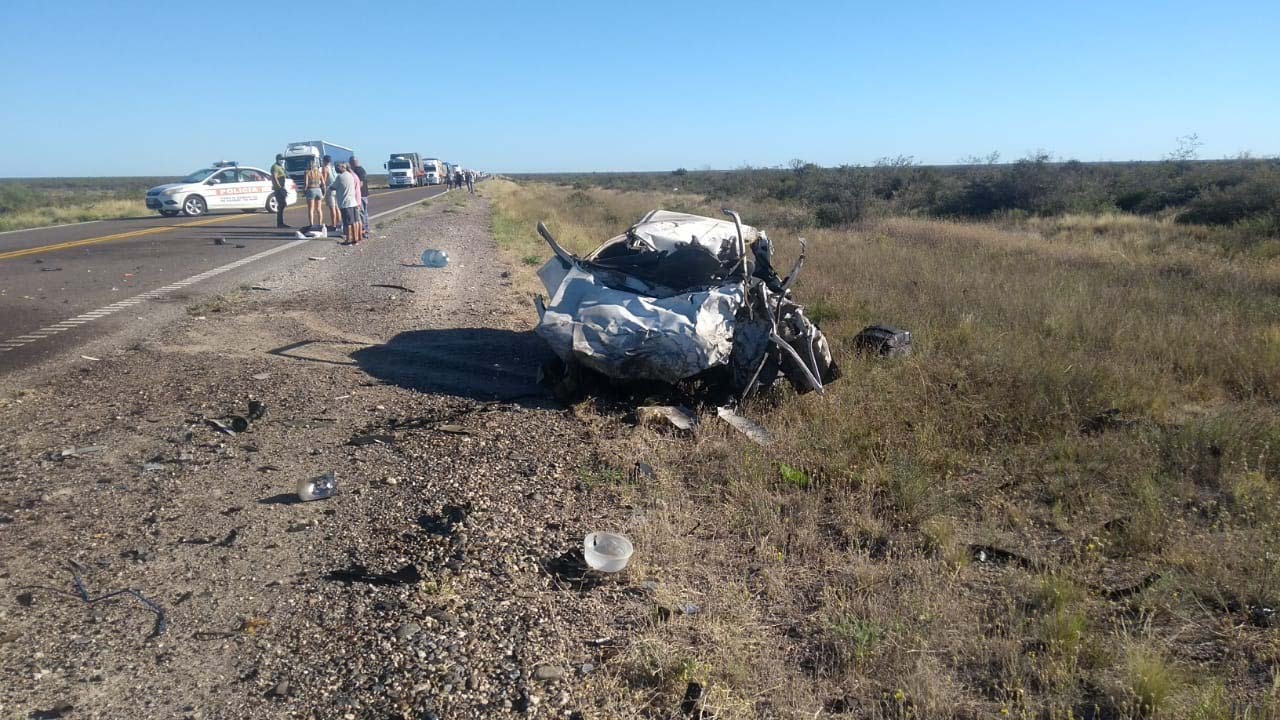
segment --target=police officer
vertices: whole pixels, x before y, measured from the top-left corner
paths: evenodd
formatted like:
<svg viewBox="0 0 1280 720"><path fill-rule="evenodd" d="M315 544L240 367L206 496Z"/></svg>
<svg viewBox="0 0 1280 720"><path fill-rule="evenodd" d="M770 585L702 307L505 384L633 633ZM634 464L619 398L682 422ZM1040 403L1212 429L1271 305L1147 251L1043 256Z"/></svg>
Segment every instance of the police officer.
<svg viewBox="0 0 1280 720"><path fill-rule="evenodd" d="M277 203L277 228L290 228L284 221L284 215L287 198L287 189L286 184L287 174L283 165L284 158L283 154L276 154L276 161L271 168L273 192Z"/></svg>

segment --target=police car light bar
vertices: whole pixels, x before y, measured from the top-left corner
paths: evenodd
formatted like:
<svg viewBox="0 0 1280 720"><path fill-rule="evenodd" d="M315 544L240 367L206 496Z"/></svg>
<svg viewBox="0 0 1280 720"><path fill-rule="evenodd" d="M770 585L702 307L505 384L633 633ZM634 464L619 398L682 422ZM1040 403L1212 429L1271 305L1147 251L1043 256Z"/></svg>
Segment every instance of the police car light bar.
<svg viewBox="0 0 1280 720"><path fill-rule="evenodd" d="M238 161L218 161L212 164L214 165L212 166L221 168L224 167L238 167Z"/></svg>

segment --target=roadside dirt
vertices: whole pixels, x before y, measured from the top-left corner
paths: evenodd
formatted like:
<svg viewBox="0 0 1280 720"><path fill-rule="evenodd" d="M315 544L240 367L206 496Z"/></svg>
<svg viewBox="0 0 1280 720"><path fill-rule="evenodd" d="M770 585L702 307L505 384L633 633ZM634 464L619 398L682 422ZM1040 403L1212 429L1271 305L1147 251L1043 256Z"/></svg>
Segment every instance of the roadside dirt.
<svg viewBox="0 0 1280 720"><path fill-rule="evenodd" d="M626 528L645 508L631 508L591 476L605 446L634 463L627 425L552 405L534 381L545 348L530 332L533 310L516 292L489 236L486 202L451 195L385 222L368 245L350 251L319 240L305 263L193 310L189 317L142 343L0 399L0 625L0 716L99 718L379 718L600 717L579 694L651 612L643 560L618 577L583 580L579 545L588 530ZM338 494L326 501L297 502L297 483L326 472L336 473ZM233 437L205 421L247 414L251 399L265 404L265 415ZM131 588L164 613L163 633L147 604L127 594L88 604L74 593L77 575L89 597ZM452 260L445 269L423 268L417 257L427 247L447 250Z"/></svg>

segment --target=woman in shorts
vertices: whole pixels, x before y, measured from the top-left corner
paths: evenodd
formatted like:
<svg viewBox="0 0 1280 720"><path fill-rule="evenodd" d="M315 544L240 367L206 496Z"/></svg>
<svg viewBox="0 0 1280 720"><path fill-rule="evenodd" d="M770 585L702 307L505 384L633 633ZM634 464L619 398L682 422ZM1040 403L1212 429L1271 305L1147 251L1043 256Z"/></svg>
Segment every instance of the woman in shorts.
<svg viewBox="0 0 1280 720"><path fill-rule="evenodd" d="M313 158L306 171L305 180L305 192L309 213L309 225L313 227L323 224L324 219L322 205L326 188L324 174Z"/></svg>

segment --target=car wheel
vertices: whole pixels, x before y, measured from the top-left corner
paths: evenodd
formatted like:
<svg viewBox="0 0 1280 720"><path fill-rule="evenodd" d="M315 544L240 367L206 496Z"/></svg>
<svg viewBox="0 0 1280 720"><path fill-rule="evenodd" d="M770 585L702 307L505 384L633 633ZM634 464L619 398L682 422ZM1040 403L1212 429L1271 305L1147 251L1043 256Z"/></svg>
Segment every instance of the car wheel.
<svg viewBox="0 0 1280 720"><path fill-rule="evenodd" d="M265 206L266 211L270 213L276 213L278 209L278 198L273 194L268 197Z"/></svg>
<svg viewBox="0 0 1280 720"><path fill-rule="evenodd" d="M164 217L173 217L178 215L178 211L172 210L160 210L159 214Z"/></svg>
<svg viewBox="0 0 1280 720"><path fill-rule="evenodd" d="M207 204L201 196L193 195L186 198L183 203L183 214L190 216L199 216L207 213Z"/></svg>

